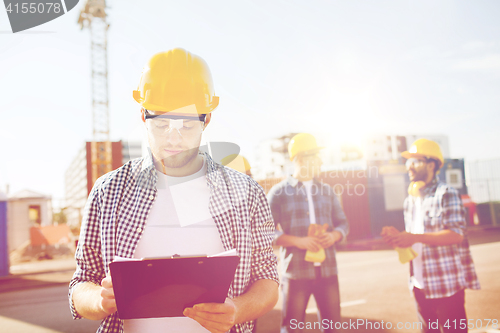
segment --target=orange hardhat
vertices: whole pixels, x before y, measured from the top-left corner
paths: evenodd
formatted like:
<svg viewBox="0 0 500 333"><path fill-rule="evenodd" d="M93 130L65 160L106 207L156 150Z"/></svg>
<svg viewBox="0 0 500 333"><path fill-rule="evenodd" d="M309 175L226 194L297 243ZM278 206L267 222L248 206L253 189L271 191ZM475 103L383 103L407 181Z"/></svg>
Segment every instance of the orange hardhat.
<svg viewBox="0 0 500 333"><path fill-rule="evenodd" d="M219 97L215 96L214 87L210 70L206 62L200 57L180 48L176 48L169 51L157 53L150 58L143 70L137 90L133 90L133 97L144 109L162 112L167 112L194 105L198 114L207 114L212 112L218 105L219 101Z"/></svg>
<svg viewBox="0 0 500 333"><path fill-rule="evenodd" d="M438 144L434 141L422 138L415 141L412 145L409 150L401 153L402 157L408 159L414 157L424 157L424 158L436 160L439 164L437 165L437 169L441 168L444 163L444 159L440 148Z"/></svg>
<svg viewBox="0 0 500 333"><path fill-rule="evenodd" d="M292 162L296 155L303 153L313 153L319 151L325 147L319 147L314 136L308 133L300 133L291 138L289 143L288 148L290 159Z"/></svg>

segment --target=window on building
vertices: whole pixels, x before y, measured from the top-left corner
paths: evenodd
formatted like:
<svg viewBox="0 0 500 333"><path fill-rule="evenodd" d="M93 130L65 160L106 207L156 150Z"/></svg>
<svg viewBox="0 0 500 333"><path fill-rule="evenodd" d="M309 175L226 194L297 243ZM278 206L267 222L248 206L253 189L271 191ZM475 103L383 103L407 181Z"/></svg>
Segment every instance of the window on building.
<svg viewBox="0 0 500 333"><path fill-rule="evenodd" d="M446 181L449 185L457 189L461 189L463 187L462 178L462 171L459 169L447 169L445 173Z"/></svg>
<svg viewBox="0 0 500 333"><path fill-rule="evenodd" d="M41 224L41 210L40 205L30 205L29 207L28 214L30 222L36 223L37 224Z"/></svg>
<svg viewBox="0 0 500 333"><path fill-rule="evenodd" d="M457 183L458 181L458 175L456 174L451 174L450 177L450 182L453 183Z"/></svg>

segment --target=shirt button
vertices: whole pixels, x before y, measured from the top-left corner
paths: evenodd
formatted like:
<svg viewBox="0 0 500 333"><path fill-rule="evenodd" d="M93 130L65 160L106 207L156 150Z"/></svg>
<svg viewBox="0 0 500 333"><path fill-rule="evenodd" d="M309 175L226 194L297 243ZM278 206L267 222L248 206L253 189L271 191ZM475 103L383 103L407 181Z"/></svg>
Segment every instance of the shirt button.
<svg viewBox="0 0 500 333"><path fill-rule="evenodd" d="M153 200L154 198L153 194L152 196L151 194L149 197L150 200Z"/></svg>
<svg viewBox="0 0 500 333"><path fill-rule="evenodd" d="M137 233L141 233L142 232L142 228L139 227L136 229Z"/></svg>
<svg viewBox="0 0 500 333"><path fill-rule="evenodd" d="M307 215L309 215L309 212L307 212Z"/></svg>

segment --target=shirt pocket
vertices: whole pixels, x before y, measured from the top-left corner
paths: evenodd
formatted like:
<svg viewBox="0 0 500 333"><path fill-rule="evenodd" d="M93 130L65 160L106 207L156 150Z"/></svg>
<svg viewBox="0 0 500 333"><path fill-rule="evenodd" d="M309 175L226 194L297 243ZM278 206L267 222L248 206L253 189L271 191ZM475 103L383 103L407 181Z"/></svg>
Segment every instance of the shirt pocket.
<svg viewBox="0 0 500 333"><path fill-rule="evenodd" d="M434 208L436 209L431 209L426 211L424 216L424 220L425 232L434 232L439 231L443 229L442 224L442 220L443 216L442 209L438 208Z"/></svg>
<svg viewBox="0 0 500 333"><path fill-rule="evenodd" d="M328 231L332 231L335 226L333 225L332 216L336 216L336 212L334 212L334 206L332 203L332 198L326 195L322 194L316 197L314 203L315 211L316 223L322 225L326 223L329 227Z"/></svg>
<svg viewBox="0 0 500 333"><path fill-rule="evenodd" d="M294 229L303 227L306 224L308 227L309 212L309 208L307 202L302 200L295 200L289 202L283 206L283 210L284 214L283 213L282 220L283 224L287 225L286 229Z"/></svg>

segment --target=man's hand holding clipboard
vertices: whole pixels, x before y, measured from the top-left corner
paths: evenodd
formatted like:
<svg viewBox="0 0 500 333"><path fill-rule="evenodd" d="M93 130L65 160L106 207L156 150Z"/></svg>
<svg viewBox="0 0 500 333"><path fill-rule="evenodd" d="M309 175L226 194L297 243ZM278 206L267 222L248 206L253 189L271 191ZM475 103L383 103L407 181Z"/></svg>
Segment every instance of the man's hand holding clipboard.
<svg viewBox="0 0 500 333"><path fill-rule="evenodd" d="M195 320L211 332L226 332L236 324L236 315L237 311L236 306L232 299L226 298L225 303L207 303L197 304L190 308L186 308L183 313L187 317L191 318Z"/></svg>
<svg viewBox="0 0 500 333"><path fill-rule="evenodd" d="M116 301L115 299L111 275L107 275L101 282L101 294L102 300L101 298L100 306L105 313L109 315L117 311Z"/></svg>
<svg viewBox="0 0 500 333"><path fill-rule="evenodd" d="M227 332L236 322L236 307L234 303L230 298L226 298L225 303L205 303L197 304L190 308L186 308L183 313L187 317L191 318L195 320L211 332ZM109 275L101 281L101 297L102 297L100 306L104 312L109 315L117 311L116 300L115 300L111 276Z"/></svg>
<svg viewBox="0 0 500 333"><path fill-rule="evenodd" d="M239 261L236 251L232 250L213 256L191 256L183 257L176 255L169 258L153 258L125 260L119 258L110 264L111 275L102 280L101 302L102 308L108 313L117 309L119 317L125 319L171 317L187 316L197 321L212 332L224 332L228 330L235 324L236 316L236 305L231 299L227 298L228 289L233 280L235 271Z"/></svg>

